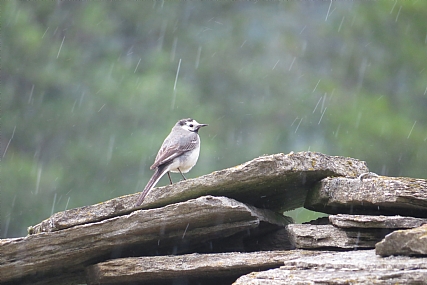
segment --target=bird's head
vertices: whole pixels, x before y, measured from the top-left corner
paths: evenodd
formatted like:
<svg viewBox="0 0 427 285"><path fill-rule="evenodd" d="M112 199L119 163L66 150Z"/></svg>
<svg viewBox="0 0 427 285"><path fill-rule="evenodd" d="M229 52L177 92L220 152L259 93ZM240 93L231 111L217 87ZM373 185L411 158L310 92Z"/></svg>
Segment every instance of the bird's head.
<svg viewBox="0 0 427 285"><path fill-rule="evenodd" d="M188 131L195 132L197 133L200 128L205 126L209 126L206 124L201 124L196 121L196 120L189 118L185 119L183 119L178 121L176 125Z"/></svg>

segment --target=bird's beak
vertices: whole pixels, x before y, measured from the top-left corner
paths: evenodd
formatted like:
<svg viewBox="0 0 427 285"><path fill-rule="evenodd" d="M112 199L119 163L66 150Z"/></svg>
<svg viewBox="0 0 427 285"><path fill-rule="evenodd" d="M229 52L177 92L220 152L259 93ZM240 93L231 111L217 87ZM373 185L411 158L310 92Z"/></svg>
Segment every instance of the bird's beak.
<svg viewBox="0 0 427 285"><path fill-rule="evenodd" d="M197 129L198 130L202 127L208 126L208 124L198 124Z"/></svg>

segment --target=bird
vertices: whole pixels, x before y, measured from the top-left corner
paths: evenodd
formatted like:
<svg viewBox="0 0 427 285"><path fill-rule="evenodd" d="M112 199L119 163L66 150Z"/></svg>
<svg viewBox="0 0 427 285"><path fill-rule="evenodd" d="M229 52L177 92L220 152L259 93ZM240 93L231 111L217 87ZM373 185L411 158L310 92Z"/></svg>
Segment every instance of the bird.
<svg viewBox="0 0 427 285"><path fill-rule="evenodd" d="M185 181L186 179L183 173L189 172L195 165L198 159L200 151L200 138L198 132L201 127L209 126L206 124L201 124L191 118L179 120L174 126L169 134L164 141L158 152L154 162L150 169L155 170L154 173L141 193L135 205L137 207L141 205L149 191L153 188L165 173L167 173L171 185L172 181L169 172L180 173Z"/></svg>

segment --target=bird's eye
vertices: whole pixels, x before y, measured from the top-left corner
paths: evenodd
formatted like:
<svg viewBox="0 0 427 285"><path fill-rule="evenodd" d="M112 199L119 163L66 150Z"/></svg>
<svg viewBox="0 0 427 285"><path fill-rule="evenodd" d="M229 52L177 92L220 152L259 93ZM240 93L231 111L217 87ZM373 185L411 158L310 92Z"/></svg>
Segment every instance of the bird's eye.
<svg viewBox="0 0 427 285"><path fill-rule="evenodd" d="M193 124L188 125L191 127L193 127Z"/></svg>

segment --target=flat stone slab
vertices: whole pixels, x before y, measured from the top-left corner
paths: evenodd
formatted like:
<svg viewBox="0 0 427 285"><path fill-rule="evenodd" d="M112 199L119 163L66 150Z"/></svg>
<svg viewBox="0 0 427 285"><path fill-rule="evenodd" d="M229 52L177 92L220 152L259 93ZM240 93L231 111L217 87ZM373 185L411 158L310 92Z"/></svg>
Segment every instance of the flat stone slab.
<svg viewBox="0 0 427 285"><path fill-rule="evenodd" d="M199 177L195 179L190 179L166 186L152 189L140 207L144 209L160 207L170 204L184 201L206 195L225 196L261 208L265 208L280 212L297 208L303 206L308 190L323 178L330 176L341 176L356 177L369 171L365 162L351 158L335 156L330 156L314 152L287 153L286 155L282 153L259 157L240 165ZM95 222L116 216L127 214L135 210L134 205L140 193L123 196L102 203L69 210L57 213L39 224L29 228L29 233L49 232L69 228L77 225Z"/></svg>
<svg viewBox="0 0 427 285"><path fill-rule="evenodd" d="M375 244L383 239L391 231L386 229L381 230L377 229L344 229L338 228L332 225L322 225L300 224L291 224L287 226L290 241L297 249L370 249L375 248Z"/></svg>
<svg viewBox="0 0 427 285"><path fill-rule="evenodd" d="M376 254L383 256L397 255L418 256L427 256L427 224L417 228L406 230L398 230L391 233L384 238L384 240L376 244L375 251L376 249Z"/></svg>
<svg viewBox="0 0 427 285"><path fill-rule="evenodd" d="M305 205L306 208L316 211L333 214L358 214L381 215L397 215L427 218L427 180L402 177L395 177L371 176L367 178L332 177L323 179L318 185L309 192Z"/></svg>
<svg viewBox="0 0 427 285"><path fill-rule="evenodd" d="M275 285L284 284L291 285L314 284L364 284L368 285L375 284L427 284L427 258L393 257L382 258L376 255L374 250L361 250L357 251L335 252L323 252L317 255L297 258L285 261L283 266L279 268L260 272L253 272L237 279L233 284L236 285Z"/></svg>
<svg viewBox="0 0 427 285"><path fill-rule="evenodd" d="M383 216L359 215L339 214L337 215L330 215L329 220L331 224L337 227L344 228L375 228L400 229L404 229L415 228L427 223L427 218L419 218L399 216Z"/></svg>
<svg viewBox="0 0 427 285"><path fill-rule="evenodd" d="M68 276L66 273L83 271L85 266L109 259L127 256L132 254L151 255L165 252L169 254L183 252L200 243L222 237L227 237L240 232L245 232L256 228L264 223L282 227L291 222L291 218L286 218L270 211L255 208L225 197L204 196L199 198L154 209L134 211L130 214L54 232L36 234L21 238L0 240L0 283L10 281L21 284L30 280L34 282L43 278L48 279L56 275Z"/></svg>
<svg viewBox="0 0 427 285"><path fill-rule="evenodd" d="M208 280L212 281L226 278L230 279L228 285L242 275L255 271L281 267L286 259L293 255L291 251L264 251L260 252L242 253L238 252L209 254L190 254L174 256L164 256L121 258L100 263L87 267L87 279L88 285L103 284L119 284L143 282L147 284L158 282L169 283L192 279L197 280L200 284L200 280Z"/></svg>

